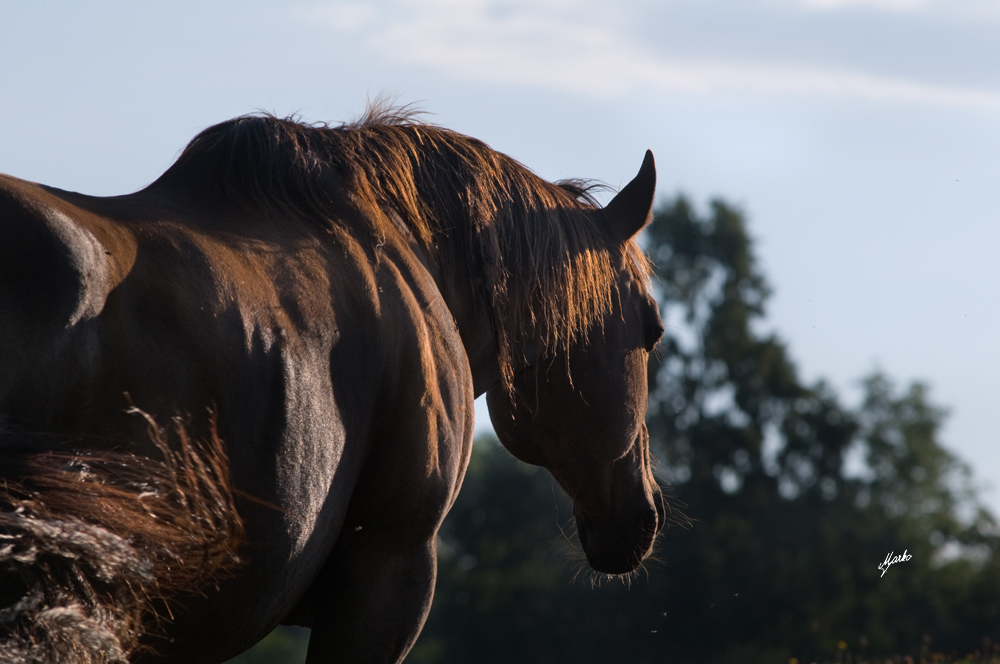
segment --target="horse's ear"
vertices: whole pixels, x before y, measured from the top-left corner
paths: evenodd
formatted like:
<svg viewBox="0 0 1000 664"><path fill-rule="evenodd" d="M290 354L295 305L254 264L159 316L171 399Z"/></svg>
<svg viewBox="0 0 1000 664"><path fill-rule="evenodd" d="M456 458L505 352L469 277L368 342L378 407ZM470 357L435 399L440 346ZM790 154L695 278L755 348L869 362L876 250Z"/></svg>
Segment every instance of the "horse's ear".
<svg viewBox="0 0 1000 664"><path fill-rule="evenodd" d="M652 152L647 150L639 172L608 204L603 211L608 218L608 223L613 224L617 231L616 235L620 241L625 242L639 232L649 221L654 199L656 179L655 164Z"/></svg>

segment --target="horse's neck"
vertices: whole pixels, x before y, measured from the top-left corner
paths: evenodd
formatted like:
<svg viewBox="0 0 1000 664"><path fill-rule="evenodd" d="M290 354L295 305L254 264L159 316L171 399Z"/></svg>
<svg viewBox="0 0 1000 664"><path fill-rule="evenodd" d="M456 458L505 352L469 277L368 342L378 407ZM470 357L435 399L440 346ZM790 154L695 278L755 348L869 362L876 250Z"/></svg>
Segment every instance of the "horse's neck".
<svg viewBox="0 0 1000 664"><path fill-rule="evenodd" d="M481 302L477 304L472 286L468 283L453 283L457 280L435 275L435 280L444 299L456 322L472 371L475 394L477 398L501 379L496 339L486 308Z"/></svg>
<svg viewBox="0 0 1000 664"><path fill-rule="evenodd" d="M470 280L461 276L453 267L464 262L465 258L448 255L449 250L439 247L429 247L417 239L417 234L403 218L394 206L387 206L380 211L392 222L392 226L398 233L399 250L410 258L415 258L430 275L457 325L472 372L475 392L477 397L501 379L496 341L491 319L488 313L491 304L477 301L477 294Z"/></svg>

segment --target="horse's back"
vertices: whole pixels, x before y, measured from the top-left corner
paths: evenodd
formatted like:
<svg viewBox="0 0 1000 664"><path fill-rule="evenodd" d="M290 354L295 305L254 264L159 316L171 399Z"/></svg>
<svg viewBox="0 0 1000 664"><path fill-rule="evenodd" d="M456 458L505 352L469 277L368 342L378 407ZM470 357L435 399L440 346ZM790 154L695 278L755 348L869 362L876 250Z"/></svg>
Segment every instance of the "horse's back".
<svg viewBox="0 0 1000 664"><path fill-rule="evenodd" d="M154 455L143 434L144 422L123 412L131 404L162 418L183 415L196 434L205 432L211 407L228 450L236 488L273 507L245 501L250 546L246 571L255 583L233 581L207 602L211 607L180 622L180 628L208 637L214 630L241 628L232 635L232 650L258 638L297 602L334 547L356 494L387 509L376 519L436 523L457 490L471 428L471 376L454 323L427 273L404 245L372 248L363 234L322 232L220 203L207 205L183 192L160 188L125 197L93 198L4 177L0 182L0 247L6 261L2 274L4 314L0 326L6 349L21 348L20 371L4 372L2 415L29 428L90 435L88 446L122 447ZM414 446L413 430L428 439Z"/></svg>

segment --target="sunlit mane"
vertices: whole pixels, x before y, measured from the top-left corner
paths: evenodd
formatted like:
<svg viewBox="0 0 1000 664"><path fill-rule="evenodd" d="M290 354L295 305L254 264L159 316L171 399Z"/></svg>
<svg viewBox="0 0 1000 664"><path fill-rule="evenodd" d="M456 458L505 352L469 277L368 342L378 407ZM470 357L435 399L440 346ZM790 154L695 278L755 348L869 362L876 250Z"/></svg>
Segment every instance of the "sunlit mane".
<svg viewBox="0 0 1000 664"><path fill-rule="evenodd" d="M358 121L338 126L310 125L269 115L244 116L206 129L193 140L162 179L196 176L216 183L221 193L233 199L331 226L344 226L333 200L347 195L367 212L372 227L362 230L376 240L392 230L400 218L437 268L473 285L478 306L485 307L492 321L502 374L509 381L519 358L513 356L524 338L540 339L546 351L569 346L610 310L617 287L618 254L606 228L601 228L589 185L576 181L552 184L538 177L516 161L472 138L420 120L412 110L374 106ZM649 264L633 240L625 248L626 266L638 283L645 283Z"/></svg>

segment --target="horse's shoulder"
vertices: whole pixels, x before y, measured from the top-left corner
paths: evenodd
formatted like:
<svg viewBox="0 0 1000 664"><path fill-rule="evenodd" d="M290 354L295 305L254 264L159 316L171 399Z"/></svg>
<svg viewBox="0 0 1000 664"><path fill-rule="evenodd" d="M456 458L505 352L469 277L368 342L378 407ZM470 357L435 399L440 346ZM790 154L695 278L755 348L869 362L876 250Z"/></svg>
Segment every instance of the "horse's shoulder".
<svg viewBox="0 0 1000 664"><path fill-rule="evenodd" d="M381 318L389 325L379 332L386 344L384 350L391 355L388 374L403 395L419 394L421 412L458 421L468 415L465 411L471 407L473 393L471 368L456 321L425 264L406 246L401 246L381 267L379 281ZM414 383L421 387L416 393L411 389Z"/></svg>

